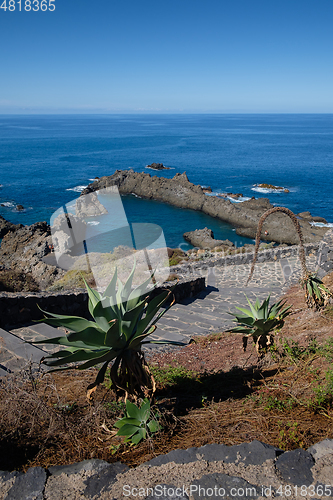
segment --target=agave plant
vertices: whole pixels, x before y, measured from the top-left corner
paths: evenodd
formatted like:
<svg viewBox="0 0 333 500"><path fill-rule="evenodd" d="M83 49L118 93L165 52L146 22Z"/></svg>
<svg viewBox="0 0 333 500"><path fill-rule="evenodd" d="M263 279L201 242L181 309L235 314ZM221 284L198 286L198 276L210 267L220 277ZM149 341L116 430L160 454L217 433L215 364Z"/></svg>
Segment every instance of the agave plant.
<svg viewBox="0 0 333 500"><path fill-rule="evenodd" d="M284 213L289 216L294 224L299 240L299 257L300 259L302 276L300 280L300 283L305 293L305 299L308 306L310 308L314 306L317 309L326 306L329 300L333 295L324 285L322 281L316 275L309 272L306 265L306 259L305 255L303 234L298 220L294 213L289 209L285 207L275 207L270 209L263 214L259 220L256 236L256 240L254 256L249 276L247 281L247 285L252 278L260 244L260 240L263 224L267 217L273 213L280 212Z"/></svg>
<svg viewBox="0 0 333 500"><path fill-rule="evenodd" d="M308 273L307 275L300 279L300 283L305 292L305 298L307 303L309 307L316 307L316 310L326 306L329 302L331 296L332 298L332 292L325 287L322 281L316 274L312 274Z"/></svg>
<svg viewBox="0 0 333 500"><path fill-rule="evenodd" d="M66 348L43 358L42 362L56 370L77 369L82 370L102 364L95 380L88 388L88 397L104 379L108 365L113 361L110 372L111 381L118 395L131 396L135 398L139 396L152 397L155 390L155 382L144 357L142 346L147 343L156 343L180 345L185 345L181 342L169 341L154 341L145 339L156 330L156 323L172 305L174 300L169 306L158 312L171 295L172 290L164 290L157 296L151 299L151 293L144 293L153 276L137 287L132 290L132 283L135 270L135 264L125 284L118 279L116 270L111 281L103 294L91 288L85 283L88 294L88 308L93 320L88 320L81 317L61 315L43 311L46 317L40 321L56 327L64 327L70 331L64 336L41 340L33 343L62 345Z"/></svg>
<svg viewBox="0 0 333 500"><path fill-rule="evenodd" d="M151 409L149 400L145 399L142 403L140 409L134 404L127 400L126 403L126 416L118 420L118 421L113 425L119 429L117 433L118 436L124 436L126 443L130 442L133 444L138 444L143 439L145 439L156 432L162 429L158 421L151 418Z"/></svg>
<svg viewBox="0 0 333 500"><path fill-rule="evenodd" d="M268 348L274 344L274 336L272 332L277 328L283 327L284 322L284 318L289 314L291 306L284 307L287 302L280 300L269 307L270 295L260 304L258 297L253 305L246 296L250 309L235 307L244 314L240 315L231 313L236 319L232 320L240 325L227 331L237 333L243 333L243 349L246 350L247 346L248 338L252 337L254 343L259 357L262 357Z"/></svg>

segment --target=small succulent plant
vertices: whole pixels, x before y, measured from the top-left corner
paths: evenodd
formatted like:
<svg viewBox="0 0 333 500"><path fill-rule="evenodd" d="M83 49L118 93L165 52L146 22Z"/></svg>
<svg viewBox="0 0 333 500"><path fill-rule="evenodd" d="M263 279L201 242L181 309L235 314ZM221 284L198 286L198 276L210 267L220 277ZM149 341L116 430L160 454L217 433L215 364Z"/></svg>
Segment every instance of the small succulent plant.
<svg viewBox="0 0 333 500"><path fill-rule="evenodd" d="M250 309L235 307L244 314L241 315L229 313L235 316L234 322L238 323L239 326L233 328L227 331L235 333L243 333L243 349L246 350L249 336L254 342L259 358L264 355L268 347L274 344L274 336L272 332L277 328L281 328L284 323L284 318L289 314L291 306L284 307L287 302L280 300L269 307L270 295L260 304L258 297L253 305L246 296Z"/></svg>
<svg viewBox="0 0 333 500"><path fill-rule="evenodd" d="M151 418L151 409L149 400L145 399L142 403L140 408L134 404L127 400L126 403L126 416L118 420L114 425L118 429L117 436L124 436L126 443L130 442L133 444L138 444L143 439L145 439L156 432L162 429L158 421Z"/></svg>

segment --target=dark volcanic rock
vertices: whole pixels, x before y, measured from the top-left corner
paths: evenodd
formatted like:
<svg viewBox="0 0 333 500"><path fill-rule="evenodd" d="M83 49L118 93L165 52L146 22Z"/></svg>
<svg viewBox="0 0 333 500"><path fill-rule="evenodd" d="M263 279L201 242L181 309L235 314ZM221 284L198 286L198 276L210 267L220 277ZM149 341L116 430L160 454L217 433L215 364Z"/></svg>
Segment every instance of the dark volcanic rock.
<svg viewBox="0 0 333 500"><path fill-rule="evenodd" d="M214 248L218 246L224 246L229 247L234 245L228 240L214 240L213 230L206 228L193 231L189 232L183 234L184 239L194 246L204 249L210 249Z"/></svg>
<svg viewBox="0 0 333 500"><path fill-rule="evenodd" d="M305 211L298 214L296 215L302 219L313 222L321 222L326 224L327 222L328 221L324 218L316 216L312 216L310 212L309 211Z"/></svg>
<svg viewBox="0 0 333 500"><path fill-rule="evenodd" d="M0 249L0 261L2 266L6 269L10 269L21 272L31 274L32 278L43 288L54 282L54 279L61 276L64 272L56 267L45 264L41 259L51 253L52 241L50 226L45 222L38 222L29 226L23 226L16 230L14 233L10 232L6 234L2 241Z"/></svg>
<svg viewBox="0 0 333 500"><path fill-rule="evenodd" d="M162 164L164 163L157 163L153 162L152 164L148 165L147 164L147 168L150 168L156 170L165 170L170 168L168 167L166 167Z"/></svg>
<svg viewBox="0 0 333 500"><path fill-rule="evenodd" d="M313 482L313 476L311 470L315 462L312 456L309 452L302 449L297 449L283 453L276 461L276 467L286 482L299 486L305 485L308 486Z"/></svg>
<svg viewBox="0 0 333 500"><path fill-rule="evenodd" d="M251 238L255 237L257 227L260 216L267 210L273 207L267 198L252 199L238 204L233 203L229 200L213 196L206 196L201 186L195 185L189 181L185 173L176 175L171 179L154 176L144 173L138 173L131 170L124 171L118 170L112 175L102 177L88 186L82 193L83 195L111 186L117 186L121 194L128 194L132 193L143 198L152 199L168 203L175 206L200 211L229 223L237 228L238 233ZM263 228L262 239L280 243L295 244L299 243L296 231L292 222L285 214L274 213L266 221ZM304 219L301 223L305 244L320 241L328 228L313 227ZM265 238L264 231L269 233Z"/></svg>
<svg viewBox="0 0 333 500"><path fill-rule="evenodd" d="M23 226L22 224L16 225L10 222L5 220L1 215L0 218L0 238L2 238L9 232L13 232L20 228L24 227Z"/></svg>
<svg viewBox="0 0 333 500"><path fill-rule="evenodd" d="M39 500L44 500L43 492L45 487L47 476L45 470L41 467L34 467L29 469L25 474L19 474L16 478L14 485L10 489L7 494L5 498L8 500L24 499Z"/></svg>

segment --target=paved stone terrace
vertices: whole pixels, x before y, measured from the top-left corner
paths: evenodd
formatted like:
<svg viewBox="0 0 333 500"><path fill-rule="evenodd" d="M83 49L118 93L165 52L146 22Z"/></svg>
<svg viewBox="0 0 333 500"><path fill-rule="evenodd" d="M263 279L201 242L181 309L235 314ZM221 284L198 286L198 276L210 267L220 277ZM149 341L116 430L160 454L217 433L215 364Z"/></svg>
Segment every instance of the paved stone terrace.
<svg viewBox="0 0 333 500"><path fill-rule="evenodd" d="M261 301L270 293L273 301L278 299L291 281L297 280L300 275L300 265L296 256L275 261L256 264L254 275L248 286L246 284L250 269L250 265L235 265L209 268L206 275L206 290L196 296L173 306L158 323L158 327L151 339L158 340L168 339L188 343L193 336L203 335L224 330L233 325L232 318L228 312L236 311L235 306L247 306L245 294L253 301L257 296ZM30 360L38 363L43 356L56 349L53 345L34 346L24 342L59 336L59 330L48 325L40 323L36 323L8 331L0 330L0 377L21 368ZM163 351L171 347L151 344L147 349L147 355L157 350ZM315 259L308 258L308 264L310 268L315 266Z"/></svg>

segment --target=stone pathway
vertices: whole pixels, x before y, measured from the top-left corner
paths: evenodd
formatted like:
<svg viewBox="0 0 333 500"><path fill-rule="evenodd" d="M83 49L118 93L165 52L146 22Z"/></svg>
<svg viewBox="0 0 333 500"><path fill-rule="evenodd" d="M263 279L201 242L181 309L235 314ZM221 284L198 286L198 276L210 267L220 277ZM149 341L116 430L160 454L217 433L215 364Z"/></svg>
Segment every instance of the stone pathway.
<svg viewBox="0 0 333 500"><path fill-rule="evenodd" d="M261 263L257 263L250 283L246 287L246 282L249 275L251 265L238 265L210 268L206 280L206 290L202 291L194 298L188 299L179 304L175 304L160 321L157 329L153 338L159 340L178 340L188 343L194 336L207 334L222 331L235 325L229 312L237 312L236 307L248 307L245 294L253 303L257 296L261 302L270 294L272 303L279 298L292 282L297 282L300 276L300 266L298 258L294 257L288 259L284 258L279 261ZM307 264L310 269L315 267L315 260L308 259ZM154 349L153 344L149 349ZM162 345L158 350L163 350Z"/></svg>
<svg viewBox="0 0 333 500"><path fill-rule="evenodd" d="M196 296L174 305L160 321L157 330L151 338L156 341L165 339L188 343L192 337L225 330L233 325L232 316L228 312L234 312L236 306L247 306L245 294L253 301L257 296L261 302L270 292L273 302L279 298L292 277L294 281L298 279L300 270L299 262L296 256L271 262L257 263L253 277L248 286L245 285L250 269L250 264L208 268L206 272L206 289ZM59 330L48 325L37 323L20 328L13 329L8 332L0 329L0 377L23 367L30 360L37 363L44 355L58 349L51 345L44 345L34 346L23 342L55 337L60 334ZM168 350L171 346L156 345L152 344L145 347L148 355L154 352ZM308 258L308 265L313 267L316 261Z"/></svg>

